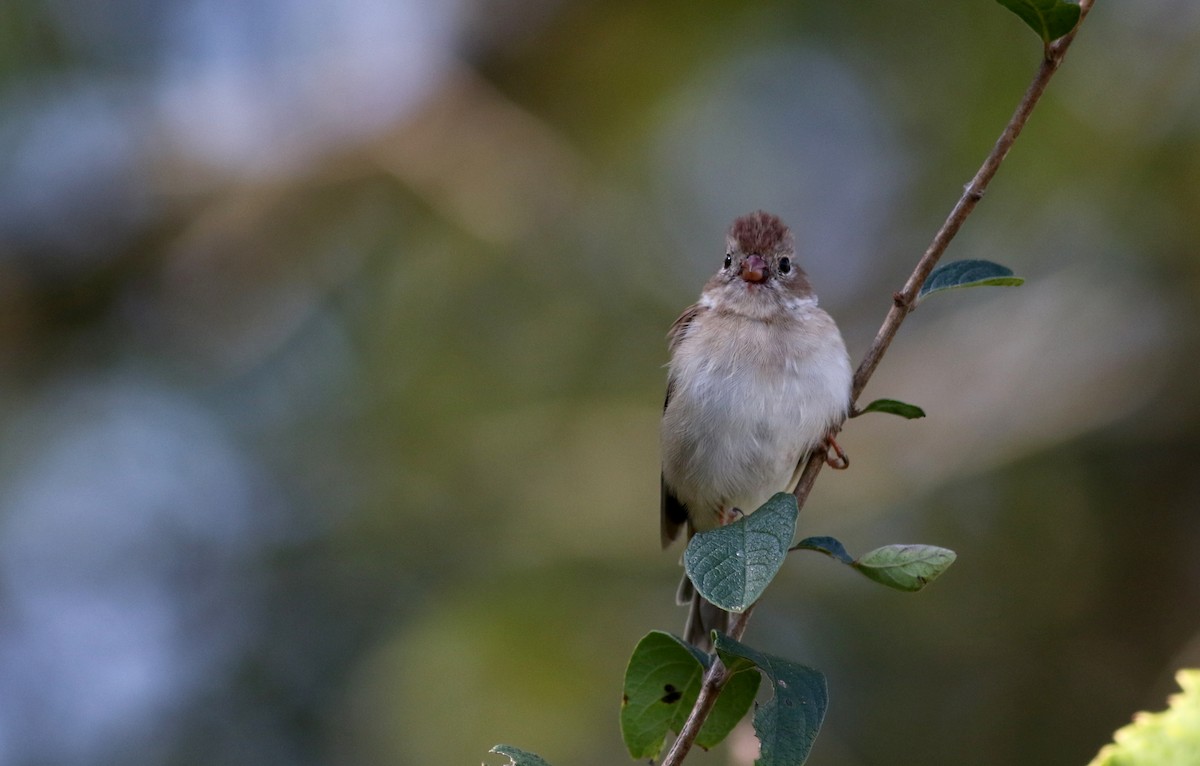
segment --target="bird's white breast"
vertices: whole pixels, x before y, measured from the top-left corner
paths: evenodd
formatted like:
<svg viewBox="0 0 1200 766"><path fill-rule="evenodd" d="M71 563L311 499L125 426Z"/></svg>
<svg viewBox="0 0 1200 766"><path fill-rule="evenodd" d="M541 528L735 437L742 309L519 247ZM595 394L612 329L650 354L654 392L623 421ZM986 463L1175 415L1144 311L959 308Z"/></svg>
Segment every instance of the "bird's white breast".
<svg viewBox="0 0 1200 766"><path fill-rule="evenodd" d="M716 524L719 511L737 508L748 514L776 492L790 489L798 461L821 442L832 427L842 422L848 409L851 372L846 348L831 318L812 301L793 313L793 321L769 322L726 313L706 312L697 318L675 350L669 369L673 387L662 423L664 481L689 510L694 525L702 530Z"/></svg>

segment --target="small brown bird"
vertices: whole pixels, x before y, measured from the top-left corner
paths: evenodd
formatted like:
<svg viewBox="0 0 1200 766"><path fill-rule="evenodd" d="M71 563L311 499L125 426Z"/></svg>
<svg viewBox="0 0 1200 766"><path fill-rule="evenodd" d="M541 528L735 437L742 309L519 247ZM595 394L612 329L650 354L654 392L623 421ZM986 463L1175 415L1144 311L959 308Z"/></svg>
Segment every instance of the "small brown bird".
<svg viewBox="0 0 1200 766"><path fill-rule="evenodd" d="M662 421L661 538L665 549L686 525L687 537L732 521L738 512L751 513L776 492L794 490L806 457L814 450L827 448L849 412L852 375L848 354L836 323L819 305L807 276L796 262L792 233L776 216L761 211L736 219L729 230L722 266L706 284L698 302L683 312L668 332L670 357L667 391ZM699 596L685 574L676 600L691 606L684 638L702 648L708 648L710 630L727 631L728 614Z"/></svg>

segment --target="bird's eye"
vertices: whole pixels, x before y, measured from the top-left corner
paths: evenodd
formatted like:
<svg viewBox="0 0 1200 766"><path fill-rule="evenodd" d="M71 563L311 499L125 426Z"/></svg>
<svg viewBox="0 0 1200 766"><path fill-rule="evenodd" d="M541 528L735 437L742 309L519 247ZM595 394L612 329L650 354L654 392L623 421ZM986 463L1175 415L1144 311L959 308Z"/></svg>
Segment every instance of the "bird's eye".
<svg viewBox="0 0 1200 766"><path fill-rule="evenodd" d="M730 254L727 254L724 259L724 268L729 268L732 264L732 258Z"/></svg>
<svg viewBox="0 0 1200 766"><path fill-rule="evenodd" d="M785 274L789 273L791 269L791 262L789 257L784 257L780 259L778 266L779 273Z"/></svg>

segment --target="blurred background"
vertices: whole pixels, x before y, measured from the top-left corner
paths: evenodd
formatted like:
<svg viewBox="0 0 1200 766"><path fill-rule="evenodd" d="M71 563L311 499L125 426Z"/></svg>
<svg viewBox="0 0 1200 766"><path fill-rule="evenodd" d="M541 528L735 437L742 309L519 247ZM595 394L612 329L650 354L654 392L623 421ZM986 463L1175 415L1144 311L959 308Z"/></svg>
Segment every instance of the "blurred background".
<svg viewBox="0 0 1200 766"><path fill-rule="evenodd" d="M1039 61L1040 41L1014 16L992 1L820 3L668 0L5 0L0 7L0 764L479 764L498 741L536 751L559 766L627 763L616 723L624 662L647 630L681 630L684 612L672 604L679 552L658 550L658 439L666 329L719 264L728 221L763 207L795 228L804 265L859 359L898 288L1003 126ZM850 423L841 439L854 467L821 475L799 533L838 536L856 554L890 542L928 542L957 550L958 564L920 595L891 592L816 554L795 555L756 614L747 642L824 670L832 701L811 765L1085 763L1136 708L1161 708L1176 667L1200 664L1200 257L1200 5L1184 0L1134 3L1100 2L1009 160L946 257L999 260L1029 280L1023 288L954 292L932 299L908 320L864 398L899 397L929 411L919 422L873 414ZM753 738L744 730L696 764L748 763Z"/></svg>

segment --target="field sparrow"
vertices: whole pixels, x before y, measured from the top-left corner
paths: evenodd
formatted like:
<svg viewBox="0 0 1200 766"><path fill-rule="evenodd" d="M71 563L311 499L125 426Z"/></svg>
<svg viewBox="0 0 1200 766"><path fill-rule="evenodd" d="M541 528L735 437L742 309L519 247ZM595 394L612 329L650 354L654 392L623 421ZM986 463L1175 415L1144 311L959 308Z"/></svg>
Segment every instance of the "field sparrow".
<svg viewBox="0 0 1200 766"><path fill-rule="evenodd" d="M661 538L664 549L687 527L687 537L732 521L738 513L752 513L776 492L793 490L809 452L837 445L831 440L849 412L852 371L844 342L834 320L820 307L807 276L796 261L792 234L778 217L761 211L735 219L729 230L722 266L706 284L698 302L683 312L668 332L670 357L667 391L662 421ZM702 648L708 648L710 630L727 631L728 614L698 596L685 574L678 593L679 603L691 605L684 638Z"/></svg>

